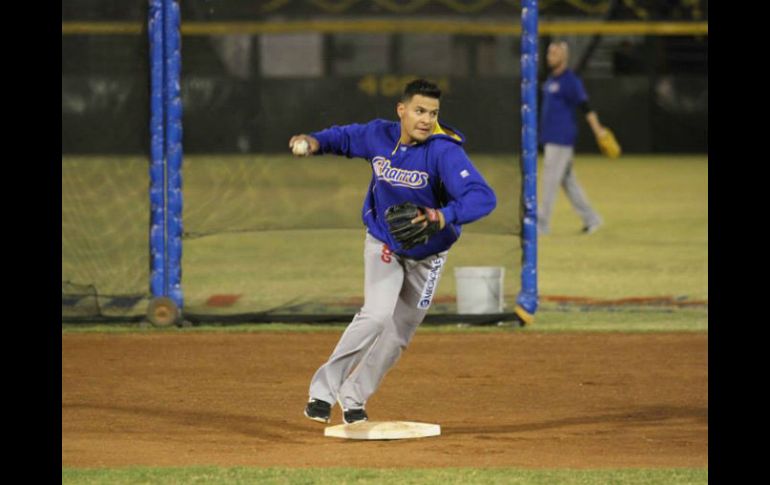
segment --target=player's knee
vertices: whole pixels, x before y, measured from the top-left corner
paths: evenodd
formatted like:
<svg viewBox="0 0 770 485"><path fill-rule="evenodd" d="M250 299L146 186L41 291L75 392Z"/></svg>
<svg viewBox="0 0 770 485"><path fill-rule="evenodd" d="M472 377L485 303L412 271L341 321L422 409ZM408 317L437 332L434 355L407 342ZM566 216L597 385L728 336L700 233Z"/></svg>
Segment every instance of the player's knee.
<svg viewBox="0 0 770 485"><path fill-rule="evenodd" d="M378 333L383 331L388 326L392 320L392 315L387 312L374 310L363 307L360 312L359 315L367 320L372 327L375 327Z"/></svg>
<svg viewBox="0 0 770 485"><path fill-rule="evenodd" d="M387 332L389 338L400 351L406 350L414 334L416 327L408 326L402 326L400 327L394 324Z"/></svg>
<svg viewBox="0 0 770 485"><path fill-rule="evenodd" d="M403 351L406 350L408 343L398 339L393 339L389 334L383 334L381 341L383 346L383 352L387 361L394 363L399 359ZM382 343L382 339L386 340Z"/></svg>
<svg viewBox="0 0 770 485"><path fill-rule="evenodd" d="M393 341L400 350L405 350L409 344L411 339L407 336L397 331L393 337Z"/></svg>

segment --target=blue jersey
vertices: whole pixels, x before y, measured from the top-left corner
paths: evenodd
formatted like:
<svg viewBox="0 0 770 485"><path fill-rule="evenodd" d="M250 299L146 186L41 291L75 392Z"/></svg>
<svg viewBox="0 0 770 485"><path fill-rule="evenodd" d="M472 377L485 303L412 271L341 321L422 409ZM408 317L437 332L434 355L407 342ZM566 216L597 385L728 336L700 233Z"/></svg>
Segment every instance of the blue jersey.
<svg viewBox="0 0 770 485"><path fill-rule="evenodd" d="M460 236L462 225L479 219L490 213L496 207L496 195L470 161L462 147L464 136L449 126L437 124L433 134L424 142L413 145L400 145L401 123L377 119L365 124L334 126L312 134L320 143L319 154L328 153L366 159L371 165L372 177L362 210L362 219L369 232L399 254L414 259L421 259L449 249ZM405 250L390 236L384 214L388 207L408 200L420 206L440 208L445 218L446 227L431 237L427 243Z"/></svg>
<svg viewBox="0 0 770 485"><path fill-rule="evenodd" d="M580 78L568 68L558 76L549 76L542 89L543 95L542 110L540 118L540 142L573 146L577 136L577 126L574 115L576 106L589 99Z"/></svg>

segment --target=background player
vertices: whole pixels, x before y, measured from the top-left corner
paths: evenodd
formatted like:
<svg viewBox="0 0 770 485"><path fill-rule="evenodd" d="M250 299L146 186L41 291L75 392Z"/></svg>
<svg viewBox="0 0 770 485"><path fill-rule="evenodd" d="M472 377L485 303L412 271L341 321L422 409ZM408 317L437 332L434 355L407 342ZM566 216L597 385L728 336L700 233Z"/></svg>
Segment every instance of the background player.
<svg viewBox="0 0 770 485"><path fill-rule="evenodd" d="M540 143L544 144L544 158L542 178L542 195L538 213L538 229L541 234L547 234L550 229L550 219L556 194L560 184L564 189L565 193L582 220L584 233L589 234L597 230L603 222L600 216L591 206L582 188L579 184L573 166L575 140L577 136L577 126L574 115L576 107L581 109L597 140L605 134L606 128L600 124L597 114L588 106L588 97L581 80L568 66L568 46L566 42L561 41L549 44L547 55L547 63L551 72L542 89L543 97L540 121Z"/></svg>

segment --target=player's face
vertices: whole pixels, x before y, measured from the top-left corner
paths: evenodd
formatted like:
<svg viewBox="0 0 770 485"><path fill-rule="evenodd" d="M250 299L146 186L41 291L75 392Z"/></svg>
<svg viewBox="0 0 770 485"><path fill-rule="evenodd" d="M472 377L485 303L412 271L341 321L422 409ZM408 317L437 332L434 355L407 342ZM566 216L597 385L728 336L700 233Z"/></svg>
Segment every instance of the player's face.
<svg viewBox="0 0 770 485"><path fill-rule="evenodd" d="M566 63L567 57L566 49L562 46L557 44L550 44L548 49L547 56L547 61L549 68L554 69L558 68L565 63Z"/></svg>
<svg viewBox="0 0 770 485"><path fill-rule="evenodd" d="M398 103L397 112L401 122L402 141L407 143L420 142L424 141L432 134L438 119L439 107L439 100L437 99L420 95L415 95L406 103Z"/></svg>

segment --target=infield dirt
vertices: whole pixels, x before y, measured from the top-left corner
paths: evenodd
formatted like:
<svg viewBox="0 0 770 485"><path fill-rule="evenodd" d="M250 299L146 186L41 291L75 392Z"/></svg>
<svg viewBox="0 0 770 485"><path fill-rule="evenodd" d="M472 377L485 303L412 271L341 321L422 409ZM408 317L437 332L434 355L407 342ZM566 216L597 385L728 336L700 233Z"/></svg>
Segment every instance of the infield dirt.
<svg viewBox="0 0 770 485"><path fill-rule="evenodd" d="M179 333L145 334L62 334L62 467L180 466L389 467L657 468L708 467L708 335L704 333L468 333L446 334L419 332L366 407L371 419L414 421L441 424L441 437L391 441L357 441L323 437L324 424L309 421L302 415L310 377L335 346L340 333ZM341 411L335 406L331 424L341 423Z"/></svg>

